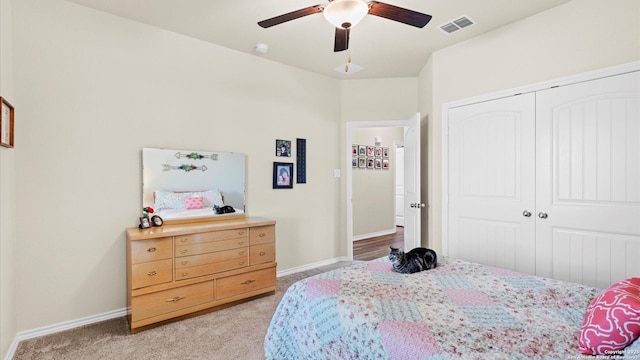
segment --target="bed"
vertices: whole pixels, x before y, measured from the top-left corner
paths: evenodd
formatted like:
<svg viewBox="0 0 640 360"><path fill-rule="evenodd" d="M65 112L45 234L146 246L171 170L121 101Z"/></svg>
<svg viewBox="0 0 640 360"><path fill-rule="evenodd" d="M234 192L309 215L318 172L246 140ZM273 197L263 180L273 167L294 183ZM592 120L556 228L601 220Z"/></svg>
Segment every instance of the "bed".
<svg viewBox="0 0 640 360"><path fill-rule="evenodd" d="M359 263L304 279L292 285L285 293L273 316L265 338L265 355L267 359L482 359L577 358L581 355L578 348L581 326L590 302L600 294L601 290L586 286L533 276L455 259L441 258L436 269L409 275L392 272L390 260L383 258L372 261Z"/></svg>

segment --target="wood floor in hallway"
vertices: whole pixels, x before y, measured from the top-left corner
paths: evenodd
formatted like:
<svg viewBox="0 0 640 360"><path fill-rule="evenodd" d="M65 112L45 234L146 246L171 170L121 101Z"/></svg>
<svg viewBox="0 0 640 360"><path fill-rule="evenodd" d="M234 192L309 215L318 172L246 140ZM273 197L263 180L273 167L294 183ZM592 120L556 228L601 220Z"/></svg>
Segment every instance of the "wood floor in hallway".
<svg viewBox="0 0 640 360"><path fill-rule="evenodd" d="M385 235L361 240L355 241L353 245L354 260L367 261L382 257L387 256L389 252L389 246L400 248L404 247L404 227L396 226L396 233Z"/></svg>

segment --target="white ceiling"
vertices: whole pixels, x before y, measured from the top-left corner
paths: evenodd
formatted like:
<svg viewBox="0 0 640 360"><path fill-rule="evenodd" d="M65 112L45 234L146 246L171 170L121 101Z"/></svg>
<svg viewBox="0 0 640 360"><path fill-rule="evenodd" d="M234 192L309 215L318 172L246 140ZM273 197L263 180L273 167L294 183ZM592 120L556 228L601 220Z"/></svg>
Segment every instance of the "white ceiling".
<svg viewBox="0 0 640 360"><path fill-rule="evenodd" d="M432 52L530 16L571 0L389 0L384 2L434 16L431 21L422 29L370 15L351 30L349 46L353 63L365 69L351 75L335 71L336 67L344 68L347 52L333 53L334 29L321 14L314 14L266 29L259 27L256 22L306 7L319 4L326 5L326 0L68 0L68 1L233 49L317 73L340 79L355 79L417 76ZM449 35L440 30L438 26L464 15L476 21L474 25ZM258 54L255 50L256 43L266 43L269 47L267 54Z"/></svg>

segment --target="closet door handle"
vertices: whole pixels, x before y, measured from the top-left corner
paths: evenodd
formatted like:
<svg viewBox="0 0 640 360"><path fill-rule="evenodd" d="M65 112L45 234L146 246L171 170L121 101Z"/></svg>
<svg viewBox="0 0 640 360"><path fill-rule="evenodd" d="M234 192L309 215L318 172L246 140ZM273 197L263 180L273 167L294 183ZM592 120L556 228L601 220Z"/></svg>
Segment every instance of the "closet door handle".
<svg viewBox="0 0 640 360"><path fill-rule="evenodd" d="M543 212L540 212L538 215L538 217L542 219L546 219L548 216L548 214Z"/></svg>
<svg viewBox="0 0 640 360"><path fill-rule="evenodd" d="M532 213L527 210L523 210L525 211L521 214L525 217L531 217Z"/></svg>

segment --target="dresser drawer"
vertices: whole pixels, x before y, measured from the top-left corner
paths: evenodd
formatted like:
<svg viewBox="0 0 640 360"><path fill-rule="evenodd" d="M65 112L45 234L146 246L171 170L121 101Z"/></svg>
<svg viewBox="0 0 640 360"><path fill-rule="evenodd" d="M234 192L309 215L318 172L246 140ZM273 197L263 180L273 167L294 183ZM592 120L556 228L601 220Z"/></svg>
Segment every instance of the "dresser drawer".
<svg viewBox="0 0 640 360"><path fill-rule="evenodd" d="M250 264L253 265L261 263L270 262L275 261L275 243L266 243L268 244L255 245L250 247Z"/></svg>
<svg viewBox="0 0 640 360"><path fill-rule="evenodd" d="M243 237L247 236L247 228L242 228L240 229L226 230L220 231L192 234L176 236L176 245L188 245L209 242L222 240Z"/></svg>
<svg viewBox="0 0 640 360"><path fill-rule="evenodd" d="M216 280L216 298L220 299L259 289L276 285L276 268L274 267L242 274L219 279Z"/></svg>
<svg viewBox="0 0 640 360"><path fill-rule="evenodd" d="M275 242L275 226L272 225L268 226L262 226L258 227L250 228L249 232L250 240L250 244L253 245Z"/></svg>
<svg viewBox="0 0 640 360"><path fill-rule="evenodd" d="M132 274L131 278L132 282L132 289L136 289L144 287L172 281L173 263L172 259L165 259L137 264L133 264L131 267Z"/></svg>
<svg viewBox="0 0 640 360"><path fill-rule="evenodd" d="M214 296L213 291L214 291L212 281L205 282L153 293L135 297L132 298L131 307L132 321L136 321L147 318L164 314L213 301Z"/></svg>
<svg viewBox="0 0 640 360"><path fill-rule="evenodd" d="M173 246L171 237L167 237L163 238L130 241L131 257L131 263L133 264L140 263L162 259L171 258L172 256L172 250Z"/></svg>
<svg viewBox="0 0 640 360"><path fill-rule="evenodd" d="M210 242L200 243L189 245L177 245L175 248L175 257L182 257L191 255L195 255L208 253L247 247L248 241L246 237L242 238L237 238L233 239Z"/></svg>
<svg viewBox="0 0 640 360"><path fill-rule="evenodd" d="M176 260L176 269L179 269L210 264L229 260L238 259L247 259L248 251L246 247L236 249L223 251L210 253L205 254L182 257Z"/></svg>
<svg viewBox="0 0 640 360"><path fill-rule="evenodd" d="M190 267L178 269L176 269L175 274L176 280L182 280L196 277L201 276L209 275L215 273L231 270L248 266L247 256L245 254L244 258L233 259L214 263Z"/></svg>

